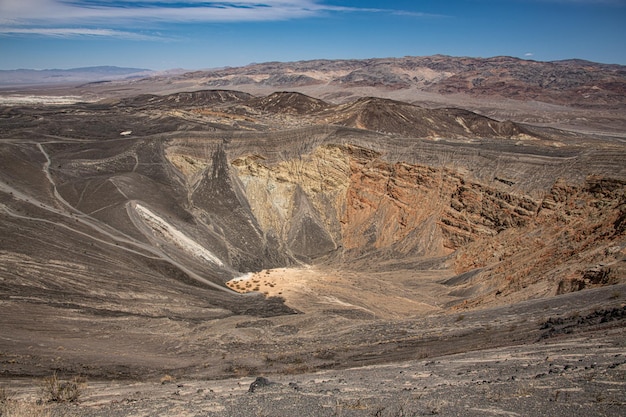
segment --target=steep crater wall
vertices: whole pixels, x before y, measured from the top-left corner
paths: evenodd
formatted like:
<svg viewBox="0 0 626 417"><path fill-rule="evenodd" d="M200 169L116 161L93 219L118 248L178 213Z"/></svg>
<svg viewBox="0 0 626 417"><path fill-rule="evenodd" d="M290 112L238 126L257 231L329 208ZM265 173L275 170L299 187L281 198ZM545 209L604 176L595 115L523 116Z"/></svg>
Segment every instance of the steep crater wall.
<svg viewBox="0 0 626 417"><path fill-rule="evenodd" d="M489 151L479 160L471 147L457 149L460 155L449 155L444 163L428 162L433 148L404 159L402 151L385 144L340 140L334 134L307 142L299 142L284 148L255 145L250 139L245 153L237 139L216 151L229 161L221 176L239 191L239 202L228 209L228 213L247 212L260 239L271 237L272 251L283 256L284 265L297 262L330 264L337 268L376 269L393 262L398 269L434 260L439 268L451 268L459 275L473 270L472 279L452 281L451 291L473 295L477 302L485 302L485 298L527 291L526 297L551 294L620 281L625 244L623 222L626 211L626 180L603 175L590 176L577 166L597 157L563 151L560 157L526 154L503 154L490 161ZM608 265L602 279L588 279L599 263ZM541 179L534 185L524 182L529 172L536 171L541 168ZM179 145L179 155L198 155L196 148ZM500 161L516 161L507 166ZM200 206L213 204L206 200Z"/></svg>
<svg viewBox="0 0 626 417"><path fill-rule="evenodd" d="M583 146L578 142L566 146L548 140L519 143L501 139L452 139L435 141L389 135L343 127L326 125L273 132L180 132L153 137L84 143L48 143L29 147L46 165L31 168L40 174L50 173L48 199L84 219L84 224L118 242L128 253L145 252L173 264L197 281L219 285L242 274L272 268L317 263L344 270L369 271L444 269L468 278L450 281L450 292L484 301L485 296L497 301L503 296L525 293L527 297L570 291L623 280L624 232L625 147L605 142Z"/></svg>

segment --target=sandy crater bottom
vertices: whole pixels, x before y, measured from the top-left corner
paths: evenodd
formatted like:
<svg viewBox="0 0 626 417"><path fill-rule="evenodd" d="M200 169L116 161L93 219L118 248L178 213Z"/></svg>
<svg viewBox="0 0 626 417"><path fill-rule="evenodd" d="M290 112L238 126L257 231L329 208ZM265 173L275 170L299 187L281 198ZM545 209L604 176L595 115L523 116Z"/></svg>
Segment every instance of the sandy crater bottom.
<svg viewBox="0 0 626 417"><path fill-rule="evenodd" d="M228 287L240 293L260 292L269 297L282 297L287 305L304 313L311 313L330 310L344 310L357 312L379 318L398 318L439 311L443 308L443 304L453 298L445 295L449 290L440 282L450 276L450 271L405 271L403 276L399 277L397 273L374 272L365 274L351 271L344 271L318 266L270 269L235 278L225 283Z"/></svg>

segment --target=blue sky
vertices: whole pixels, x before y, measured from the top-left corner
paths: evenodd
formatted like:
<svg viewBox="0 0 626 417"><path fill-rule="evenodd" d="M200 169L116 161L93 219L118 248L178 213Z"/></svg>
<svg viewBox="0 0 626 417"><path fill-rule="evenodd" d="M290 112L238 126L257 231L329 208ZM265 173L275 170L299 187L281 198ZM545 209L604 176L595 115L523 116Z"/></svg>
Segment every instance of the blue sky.
<svg viewBox="0 0 626 417"><path fill-rule="evenodd" d="M114 65L161 70L175 68L195 69L245 65L252 62L287 61L322 58L358 58L416 56L439 54L481 57L505 55L544 61L577 58L608 63L626 64L626 0L303 0L246 0L224 1L181 0L0 0L0 69L32 68L37 69Z"/></svg>

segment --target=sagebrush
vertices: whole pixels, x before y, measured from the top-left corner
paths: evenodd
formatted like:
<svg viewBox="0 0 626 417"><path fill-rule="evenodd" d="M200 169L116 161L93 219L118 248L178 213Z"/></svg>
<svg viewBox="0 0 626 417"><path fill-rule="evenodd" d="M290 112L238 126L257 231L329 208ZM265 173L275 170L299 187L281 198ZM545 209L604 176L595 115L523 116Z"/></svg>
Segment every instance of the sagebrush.
<svg viewBox="0 0 626 417"><path fill-rule="evenodd" d="M42 390L43 392L44 400L50 402L77 402L82 393L85 380L79 377L75 377L68 381L61 380L55 372L52 376L45 378L44 377Z"/></svg>

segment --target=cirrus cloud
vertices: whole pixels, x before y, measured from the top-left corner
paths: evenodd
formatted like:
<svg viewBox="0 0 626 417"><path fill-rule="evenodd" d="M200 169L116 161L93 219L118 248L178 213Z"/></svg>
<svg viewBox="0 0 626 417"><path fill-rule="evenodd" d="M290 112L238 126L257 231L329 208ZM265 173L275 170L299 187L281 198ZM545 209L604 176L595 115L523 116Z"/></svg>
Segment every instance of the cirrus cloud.
<svg viewBox="0 0 626 417"><path fill-rule="evenodd" d="M153 35L148 35L132 32L109 29L68 28L20 28L10 27L6 28L0 27L0 36L21 35L37 35L58 38L89 37L97 37L116 38L130 40L158 40L163 38Z"/></svg>
<svg viewBox="0 0 626 417"><path fill-rule="evenodd" d="M351 7L329 5L320 0L268 0L261 2L254 0L216 1L190 0L61 0L1 0L0 5L0 33L5 36L18 35L35 35L59 37L99 36L143 40L162 37L154 35L138 34L125 28L141 25L156 27L165 23L209 23L275 21L309 18L334 13L375 13L406 14L407 16L424 17L435 16L423 13L398 10Z"/></svg>
<svg viewBox="0 0 626 417"><path fill-rule="evenodd" d="M268 0L261 2L252 0L216 1L186 0L182 1L162 0L107 1L101 0L2 0L0 4L0 24L31 25L36 24L40 25L67 24L99 24L105 22L112 24L123 24L132 21L177 22L231 22L254 21L270 21L305 18L333 12L378 12L403 13L403 11L395 10L350 7L327 5L319 0ZM423 13L406 12L416 16L429 16Z"/></svg>

